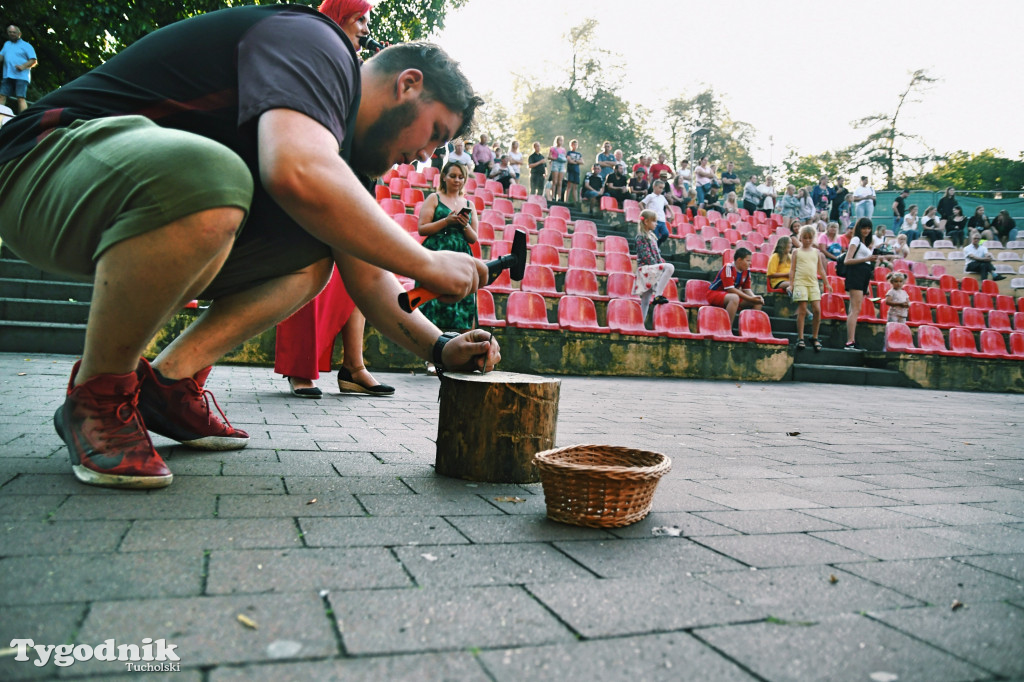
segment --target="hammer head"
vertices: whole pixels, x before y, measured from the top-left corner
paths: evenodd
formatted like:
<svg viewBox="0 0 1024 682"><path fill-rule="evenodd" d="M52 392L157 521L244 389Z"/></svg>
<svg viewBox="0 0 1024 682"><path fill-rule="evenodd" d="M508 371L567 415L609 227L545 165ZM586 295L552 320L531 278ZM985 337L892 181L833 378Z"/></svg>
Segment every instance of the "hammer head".
<svg viewBox="0 0 1024 682"><path fill-rule="evenodd" d="M493 283L503 270L508 269L511 281L519 281L523 279L527 262L527 233L518 229L514 235L513 241L510 253L493 260L487 262L488 269L490 274L489 283Z"/></svg>

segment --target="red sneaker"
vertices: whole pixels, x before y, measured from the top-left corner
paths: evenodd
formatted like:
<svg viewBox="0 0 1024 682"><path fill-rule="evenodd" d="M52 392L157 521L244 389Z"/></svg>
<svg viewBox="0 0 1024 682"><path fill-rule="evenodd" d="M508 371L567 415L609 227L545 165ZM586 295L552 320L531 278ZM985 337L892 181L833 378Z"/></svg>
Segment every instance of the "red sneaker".
<svg viewBox="0 0 1024 682"><path fill-rule="evenodd" d="M232 427L210 391L203 388L212 366L200 371L196 375L170 383L144 359L140 359L137 372L141 386L139 404L139 409L148 430L178 441L185 445L198 449L211 450L231 450L245 448L249 438L246 432ZM211 400L223 419L218 418L210 409Z"/></svg>
<svg viewBox="0 0 1024 682"><path fill-rule="evenodd" d="M135 372L123 375L99 374L78 386L73 385L80 366L80 360L73 368L64 404L54 414L54 423L57 433L67 445L74 475L82 482L93 485L120 488L157 488L172 484L173 476L164 461L154 448L138 409L139 381Z"/></svg>

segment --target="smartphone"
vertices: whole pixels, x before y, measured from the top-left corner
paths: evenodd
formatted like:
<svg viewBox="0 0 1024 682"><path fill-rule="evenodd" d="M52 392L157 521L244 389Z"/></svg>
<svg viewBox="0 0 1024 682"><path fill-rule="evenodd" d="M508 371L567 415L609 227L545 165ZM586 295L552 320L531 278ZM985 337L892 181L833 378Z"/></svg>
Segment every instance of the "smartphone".
<svg viewBox="0 0 1024 682"><path fill-rule="evenodd" d="M467 207L462 208L459 213L460 215L464 215L468 217L470 217L472 212L471 208L467 206Z"/></svg>

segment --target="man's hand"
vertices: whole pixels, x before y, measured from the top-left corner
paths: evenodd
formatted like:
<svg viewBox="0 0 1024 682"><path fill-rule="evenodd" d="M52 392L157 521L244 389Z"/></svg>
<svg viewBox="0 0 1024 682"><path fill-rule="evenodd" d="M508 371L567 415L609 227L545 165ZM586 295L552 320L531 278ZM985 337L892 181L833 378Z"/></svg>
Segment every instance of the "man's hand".
<svg viewBox="0 0 1024 682"><path fill-rule="evenodd" d="M471 330L448 342L442 350L442 359L444 367L451 371L473 371L478 370L485 373L492 370L501 358L499 345L489 332L482 330Z"/></svg>
<svg viewBox="0 0 1024 682"><path fill-rule="evenodd" d="M419 277L419 284L436 293L443 294L438 298L444 303L454 303L475 292L479 288L486 285L489 275L486 264L468 254L449 251L431 252L431 264L427 275Z"/></svg>

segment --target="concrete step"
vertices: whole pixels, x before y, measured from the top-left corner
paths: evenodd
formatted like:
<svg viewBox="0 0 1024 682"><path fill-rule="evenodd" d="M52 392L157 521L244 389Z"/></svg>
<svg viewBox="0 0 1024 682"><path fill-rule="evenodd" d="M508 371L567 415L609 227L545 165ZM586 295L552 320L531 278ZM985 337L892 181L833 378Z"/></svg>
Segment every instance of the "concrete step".
<svg viewBox="0 0 1024 682"><path fill-rule="evenodd" d="M791 381L853 385L878 386L904 386L902 375L898 371L871 368L798 363L793 365L790 374ZM850 351L842 351L850 355L859 355L859 353Z"/></svg>
<svg viewBox="0 0 1024 682"><path fill-rule="evenodd" d="M0 319L11 321L49 322L71 324L83 324L87 323L90 304L87 302L75 302L40 299L6 298L0 298Z"/></svg>
<svg viewBox="0 0 1024 682"><path fill-rule="evenodd" d="M795 345L797 341L795 333L778 332L773 330L773 335L777 338L789 340L790 344L789 348L798 362L804 362L819 365L837 367L863 367L863 352L849 351L826 346L819 352L815 352L807 340L807 349L797 351Z"/></svg>
<svg viewBox="0 0 1024 682"><path fill-rule="evenodd" d="M67 324L0 320L0 352L56 353L61 354L79 355L83 352L86 324Z"/></svg>
<svg viewBox="0 0 1024 682"><path fill-rule="evenodd" d="M85 302L91 301L92 288L91 284L12 278L1 278L0 283L0 298L39 299Z"/></svg>
<svg viewBox="0 0 1024 682"><path fill-rule="evenodd" d="M60 282L78 282L69 278L59 275L48 273L24 261L14 258L4 258L0 260L0 277L7 278L33 280L42 280Z"/></svg>

